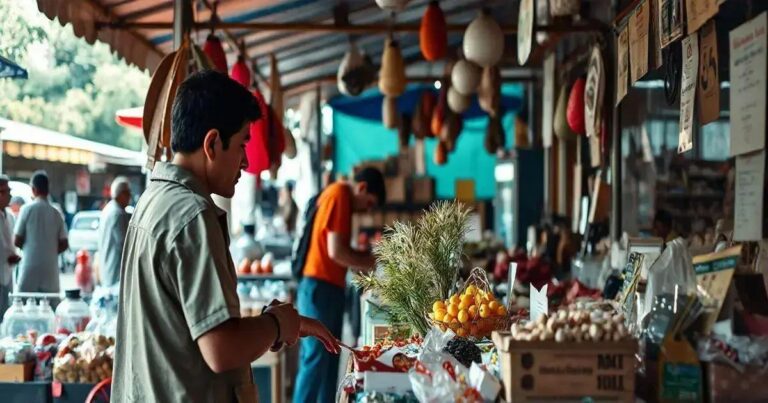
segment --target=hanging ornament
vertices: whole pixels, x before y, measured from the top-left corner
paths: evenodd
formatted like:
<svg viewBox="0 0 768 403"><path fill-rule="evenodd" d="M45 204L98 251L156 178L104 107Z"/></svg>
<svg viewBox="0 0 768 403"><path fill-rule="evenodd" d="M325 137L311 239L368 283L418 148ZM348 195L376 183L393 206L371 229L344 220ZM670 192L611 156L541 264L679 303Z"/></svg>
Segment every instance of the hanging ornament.
<svg viewBox="0 0 768 403"><path fill-rule="evenodd" d="M428 5L421 21L419 34L420 42L420 49L426 61L435 61L444 57L447 51L447 25L445 16L440 7L438 2L433 0Z"/></svg>
<svg viewBox="0 0 768 403"><path fill-rule="evenodd" d="M230 73L230 77L245 87L249 88L251 84L251 73L249 69L245 60L244 56L242 54L238 56L238 60L234 63Z"/></svg>
<svg viewBox="0 0 768 403"><path fill-rule="evenodd" d="M492 155L496 154L497 151L505 147L505 137L500 117L489 117L486 133L484 141L484 146L487 152Z"/></svg>
<svg viewBox="0 0 768 403"><path fill-rule="evenodd" d="M436 165L440 166L444 165L447 161L447 148L444 142L438 141L435 147L435 150L433 156L433 161Z"/></svg>
<svg viewBox="0 0 768 403"><path fill-rule="evenodd" d="M385 96L383 99L382 108L382 119L384 127L391 129L395 129L398 125L398 118L397 101L396 97Z"/></svg>
<svg viewBox="0 0 768 403"><path fill-rule="evenodd" d="M460 93L453 87L448 90L447 101L448 105L451 110L455 113L460 114L466 111L470 107L471 103L471 97L464 95Z"/></svg>
<svg viewBox="0 0 768 403"><path fill-rule="evenodd" d="M287 158L292 159L296 157L297 153L297 148L295 139L292 133L288 128L284 128L283 132L285 139L285 149L283 153Z"/></svg>
<svg viewBox="0 0 768 403"><path fill-rule="evenodd" d="M550 10L550 15L553 17L562 17L571 16L579 14L580 10L580 0L549 0Z"/></svg>
<svg viewBox="0 0 768 403"><path fill-rule="evenodd" d="M398 12L404 10L410 0L376 0L376 4L382 9L388 11Z"/></svg>
<svg viewBox="0 0 768 403"><path fill-rule="evenodd" d="M436 101L436 95L430 90L424 90L422 93L414 111L411 123L413 132L417 139L422 139L426 137L432 137L433 135L431 128L431 120Z"/></svg>
<svg viewBox="0 0 768 403"><path fill-rule="evenodd" d="M553 131L558 138L565 140L570 140L575 139L576 135L569 125L567 117L568 93L568 89L566 84L563 84L559 92L556 104L553 120Z"/></svg>
<svg viewBox="0 0 768 403"><path fill-rule="evenodd" d="M584 96L586 81L583 77L576 80L571 90L569 97L567 109L567 119L569 127L576 133L580 135L585 135L586 131L585 125L584 106Z"/></svg>
<svg viewBox="0 0 768 403"><path fill-rule="evenodd" d="M204 53L207 55L213 64L215 69L216 70L227 75L228 69L226 56L220 39L212 32L212 33L208 35L203 48Z"/></svg>
<svg viewBox="0 0 768 403"><path fill-rule="evenodd" d="M445 118L447 108L448 110L447 99L448 85L447 80L442 80L442 85L437 98L437 102L433 110L430 124L431 132L434 136L438 136L441 131Z"/></svg>
<svg viewBox="0 0 768 403"><path fill-rule="evenodd" d="M411 134L411 116L406 114L401 114L398 124L398 140L400 149L408 148L410 140Z"/></svg>
<svg viewBox="0 0 768 403"><path fill-rule="evenodd" d="M269 169L270 163L268 148L269 128L271 124L269 120L270 116L268 107L262 95L259 91L254 91L253 94L256 99L259 106L262 117L251 123L249 128L251 140L246 143L246 154L249 164L245 171L258 176L263 171Z"/></svg>
<svg viewBox="0 0 768 403"><path fill-rule="evenodd" d="M456 142L463 128L463 120L460 114L449 112L448 113L439 136L440 140L444 142L449 152L453 152L455 148Z"/></svg>
<svg viewBox="0 0 768 403"><path fill-rule="evenodd" d="M349 48L340 65L337 77L339 91L346 95L357 96L366 88L374 82L378 73L369 56L359 50L354 42L350 42Z"/></svg>
<svg viewBox="0 0 768 403"><path fill-rule="evenodd" d="M453 67L451 73L451 83L453 88L461 94L466 95L472 95L477 89L481 79L481 69L473 63L467 60L461 59Z"/></svg>
<svg viewBox="0 0 768 403"><path fill-rule="evenodd" d="M463 51L466 59L476 64L481 67L490 67L495 65L500 61L504 51L504 34L500 27L490 14L489 9L483 9L479 15L470 23L465 32L463 42Z"/></svg>
<svg viewBox="0 0 768 403"><path fill-rule="evenodd" d="M483 68L481 82L478 88L478 99L481 109L488 113L491 117L495 117L499 111L501 100L501 78L500 71L496 66Z"/></svg>
<svg viewBox="0 0 768 403"><path fill-rule="evenodd" d="M385 42L381 68L379 74L379 88L382 93L387 96L396 97L400 95L404 92L406 84L405 65L399 47L398 42L388 38Z"/></svg>

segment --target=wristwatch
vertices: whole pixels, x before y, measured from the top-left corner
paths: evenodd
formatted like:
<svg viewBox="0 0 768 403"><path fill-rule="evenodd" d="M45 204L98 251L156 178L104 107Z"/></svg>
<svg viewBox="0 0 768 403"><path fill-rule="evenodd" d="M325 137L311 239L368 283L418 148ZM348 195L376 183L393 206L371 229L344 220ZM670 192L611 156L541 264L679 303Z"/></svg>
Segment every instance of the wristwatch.
<svg viewBox="0 0 768 403"><path fill-rule="evenodd" d="M262 307L261 315L269 316L274 322L277 329L277 335L274 344L270 347L270 351L276 352L283 348L284 343L280 341L281 334L281 330L280 323L276 315L270 312L266 312L267 306Z"/></svg>

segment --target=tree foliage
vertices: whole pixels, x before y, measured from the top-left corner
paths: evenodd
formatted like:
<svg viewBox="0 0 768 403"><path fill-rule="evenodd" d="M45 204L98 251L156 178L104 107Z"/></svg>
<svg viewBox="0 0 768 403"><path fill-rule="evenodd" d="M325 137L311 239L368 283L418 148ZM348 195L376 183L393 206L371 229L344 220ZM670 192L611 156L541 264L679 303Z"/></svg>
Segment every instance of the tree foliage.
<svg viewBox="0 0 768 403"><path fill-rule="evenodd" d="M112 53L107 45L97 41L93 46L75 36L70 25L62 26L56 21L51 21L36 9L34 1L0 0L0 54L17 62L29 71L29 80L0 79L0 116L100 142L136 150L140 149L143 139L137 130L123 128L115 123L115 112L120 109L142 105L149 82L149 75L133 66L129 66Z"/></svg>

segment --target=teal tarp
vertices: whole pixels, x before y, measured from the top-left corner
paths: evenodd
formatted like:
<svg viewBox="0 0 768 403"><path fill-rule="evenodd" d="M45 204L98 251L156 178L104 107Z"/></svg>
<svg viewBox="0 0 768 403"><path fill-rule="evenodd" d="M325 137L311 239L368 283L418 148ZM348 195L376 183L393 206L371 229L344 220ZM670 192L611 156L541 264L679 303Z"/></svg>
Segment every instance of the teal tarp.
<svg viewBox="0 0 768 403"><path fill-rule="evenodd" d="M436 166L433 162L433 154L438 140L426 139L426 148L427 174L436 178L436 192L438 198L452 198L455 194L455 179L471 179L475 181L476 195L477 199L491 199L495 193L494 169L497 157L488 154L484 148L484 140L488 117L480 114L473 114L477 117L465 119L463 130L459 136L455 151L448 156L448 162L442 166ZM354 165L365 160L380 160L397 153L397 131L384 128L380 120L370 120L366 116L382 116L370 110L372 104L381 109L381 102L375 103L369 97L382 97L377 93L361 95L361 108L369 109L353 115L345 112L350 110L350 98L344 99L344 108L334 108L333 119L333 130L335 142L334 168L337 172L350 173ZM514 142L514 111L509 106L519 107L522 94L522 86L515 84L506 84L502 90L508 109L501 121L507 137L506 143L509 148ZM417 98L423 89L418 87L409 89L398 101L399 105L415 105L411 98Z"/></svg>

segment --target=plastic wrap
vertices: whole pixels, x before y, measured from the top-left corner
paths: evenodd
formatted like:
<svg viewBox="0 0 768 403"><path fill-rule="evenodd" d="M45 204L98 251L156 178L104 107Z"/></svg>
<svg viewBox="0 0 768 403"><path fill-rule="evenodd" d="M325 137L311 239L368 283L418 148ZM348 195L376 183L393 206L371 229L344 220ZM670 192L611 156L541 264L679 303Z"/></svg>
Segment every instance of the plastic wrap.
<svg viewBox="0 0 768 403"><path fill-rule="evenodd" d="M676 296L695 295L697 290L696 276L692 264L692 259L683 238L678 238L668 243L663 253L650 267L644 301L641 305L643 311L638 311L638 326L652 310L656 301L664 296L668 296L672 298Z"/></svg>

